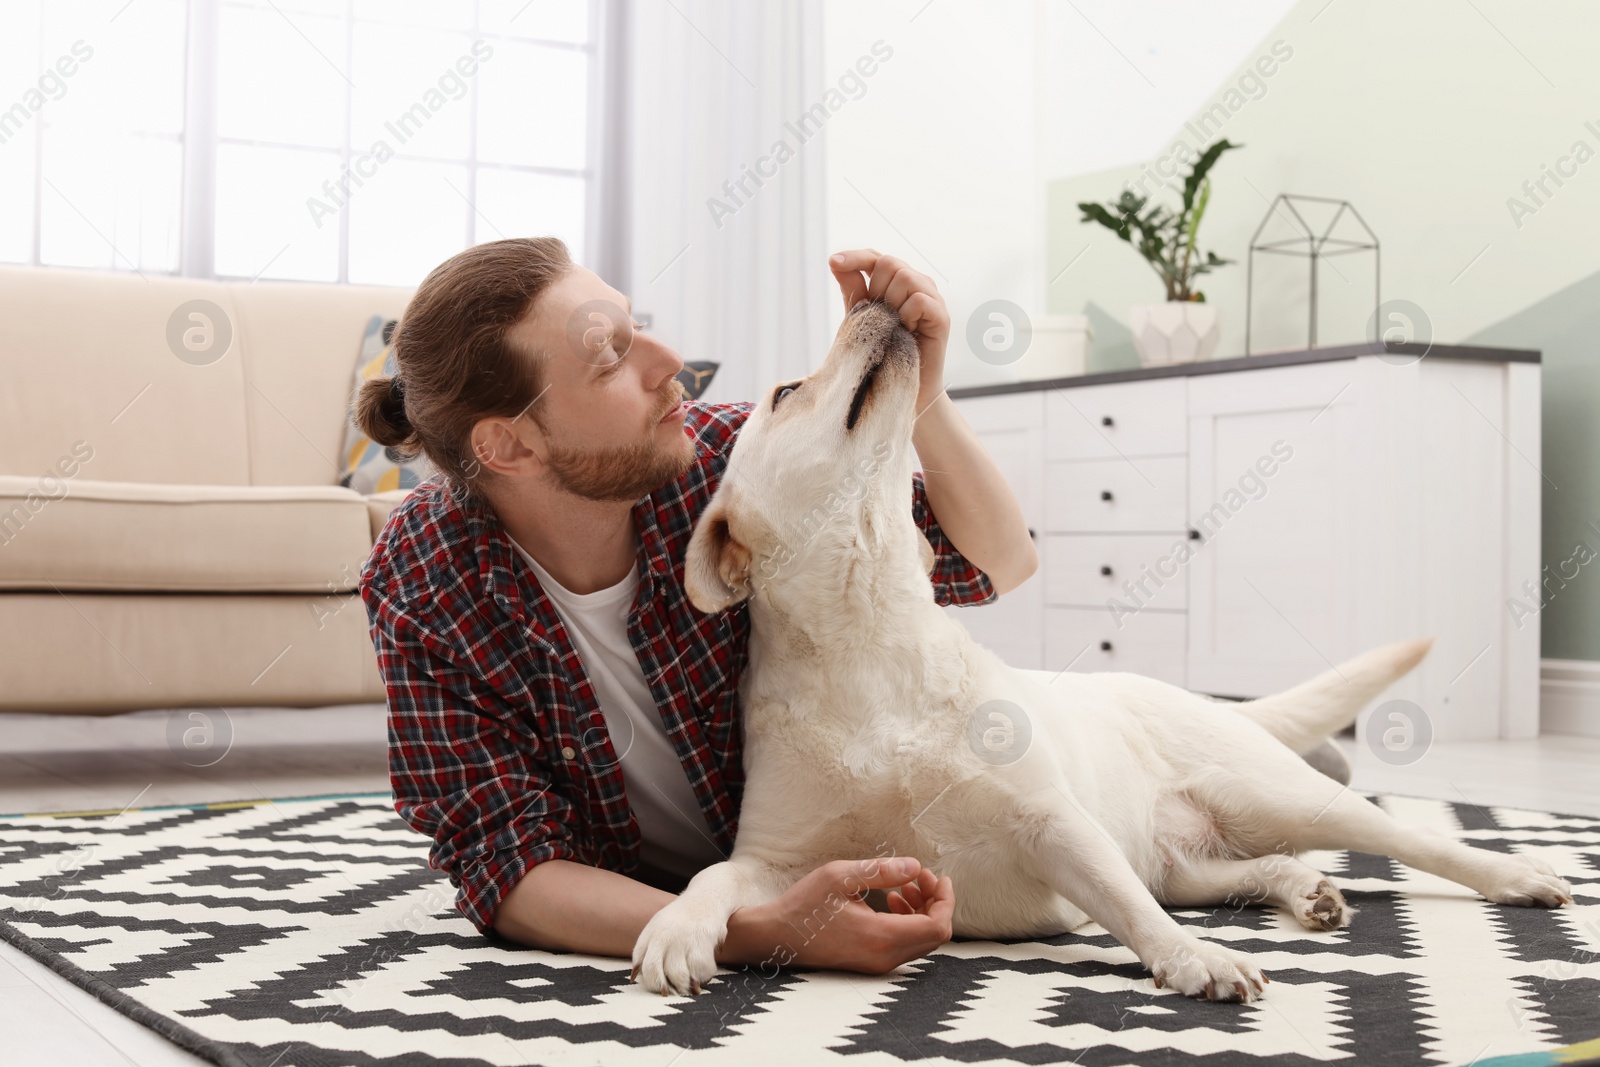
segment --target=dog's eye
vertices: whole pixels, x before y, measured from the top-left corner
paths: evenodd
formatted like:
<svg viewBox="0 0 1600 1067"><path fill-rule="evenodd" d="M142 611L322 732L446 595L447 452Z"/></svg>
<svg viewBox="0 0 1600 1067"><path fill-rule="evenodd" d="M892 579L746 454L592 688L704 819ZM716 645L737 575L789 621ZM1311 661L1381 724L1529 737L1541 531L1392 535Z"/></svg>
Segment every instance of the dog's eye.
<svg viewBox="0 0 1600 1067"><path fill-rule="evenodd" d="M785 385L779 387L774 393L771 407L775 409L779 402L797 389L797 385Z"/></svg>

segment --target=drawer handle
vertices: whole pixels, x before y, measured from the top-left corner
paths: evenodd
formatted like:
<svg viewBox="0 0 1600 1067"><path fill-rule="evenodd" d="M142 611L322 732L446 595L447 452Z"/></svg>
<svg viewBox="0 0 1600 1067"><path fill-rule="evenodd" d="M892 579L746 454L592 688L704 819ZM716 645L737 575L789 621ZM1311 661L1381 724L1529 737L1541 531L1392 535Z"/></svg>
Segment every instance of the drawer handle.
<svg viewBox="0 0 1600 1067"><path fill-rule="evenodd" d="M1105 427L1110 427L1114 426L1114 421L1112 417L1108 415L1102 417L1101 425Z"/></svg>
<svg viewBox="0 0 1600 1067"><path fill-rule="evenodd" d="M1100 642L1100 650L1103 652L1108 652L1112 651L1112 642L1104 640Z"/></svg>
<svg viewBox="0 0 1600 1067"><path fill-rule="evenodd" d="M1100 500L1108 502L1113 500L1113 493L1109 490L1102 490L1100 494Z"/></svg>
<svg viewBox="0 0 1600 1067"><path fill-rule="evenodd" d="M1028 527L1028 533L1031 540L1037 540L1037 535L1035 529L1031 527Z"/></svg>
<svg viewBox="0 0 1600 1067"><path fill-rule="evenodd" d="M1188 531L1188 536L1190 540L1201 540L1201 535L1197 529L1191 528Z"/></svg>
<svg viewBox="0 0 1600 1067"><path fill-rule="evenodd" d="M1109 565L1102 565L1100 568L1100 575L1108 577L1112 575L1113 571Z"/></svg>

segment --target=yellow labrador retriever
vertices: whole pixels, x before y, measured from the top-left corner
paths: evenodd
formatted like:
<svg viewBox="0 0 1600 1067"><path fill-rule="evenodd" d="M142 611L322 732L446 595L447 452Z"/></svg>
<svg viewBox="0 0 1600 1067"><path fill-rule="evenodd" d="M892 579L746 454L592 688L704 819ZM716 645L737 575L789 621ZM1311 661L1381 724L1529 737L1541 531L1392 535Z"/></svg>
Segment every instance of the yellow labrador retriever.
<svg viewBox="0 0 1600 1067"><path fill-rule="evenodd" d="M1312 931L1342 928L1353 913L1333 883L1293 854L1309 850L1352 849L1385 855L1464 884L1496 903L1556 907L1572 901L1570 885L1538 860L1474 848L1403 825L1310 767L1300 756L1351 721L1368 702L1423 658L1430 638L1372 650L1283 694L1243 704L1217 702L1162 682L1126 673L1064 674L1053 682L1006 666L935 603L928 575L933 553L911 514L912 430L918 375L916 344L889 307L864 300L846 316L824 366L804 380L779 385L761 399L741 431L719 489L699 520L686 553L686 587L697 608L714 613L750 597L752 631L748 669L741 682L746 787L731 859L703 870L643 929L632 954L639 982L655 993L698 991L718 970L713 956L734 910L773 900L803 875L830 860L892 854L917 857L956 889L953 931L961 937L1057 936L1093 919L1134 952L1156 981L1191 996L1250 1001L1267 981L1248 955L1196 937L1162 907L1207 907L1250 896L1285 908Z"/></svg>

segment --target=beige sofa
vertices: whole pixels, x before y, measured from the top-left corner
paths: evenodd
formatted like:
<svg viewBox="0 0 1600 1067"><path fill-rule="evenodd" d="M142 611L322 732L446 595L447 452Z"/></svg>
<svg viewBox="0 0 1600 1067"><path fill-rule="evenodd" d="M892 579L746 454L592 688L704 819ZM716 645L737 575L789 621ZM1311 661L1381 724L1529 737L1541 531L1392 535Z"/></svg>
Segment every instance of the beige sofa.
<svg viewBox="0 0 1600 1067"><path fill-rule="evenodd" d="M0 267L0 710L100 713L146 708L261 705L314 706L385 699L356 583L377 531L404 491L369 497L339 486L347 409L363 327L373 313L398 318L411 290L282 282L230 283L110 272ZM182 307L196 299L220 307L228 344Z"/></svg>

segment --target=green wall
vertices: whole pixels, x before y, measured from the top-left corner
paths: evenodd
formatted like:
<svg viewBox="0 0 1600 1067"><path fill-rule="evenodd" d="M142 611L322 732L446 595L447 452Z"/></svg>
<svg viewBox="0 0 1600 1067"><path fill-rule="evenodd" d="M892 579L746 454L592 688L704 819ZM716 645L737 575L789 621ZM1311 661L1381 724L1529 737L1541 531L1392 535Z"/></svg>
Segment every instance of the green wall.
<svg viewBox="0 0 1600 1067"><path fill-rule="evenodd" d="M1542 471L1549 480L1543 487L1542 512L1543 559L1551 574L1558 574L1557 564L1600 554L1600 408L1600 273L1596 273L1466 339L1487 345L1541 349L1543 356L1543 444ZM1546 658L1600 660L1600 567L1582 566L1576 578L1564 585L1552 580L1548 588L1554 590L1541 614L1541 649ZM1576 564L1569 563L1559 570L1571 575ZM1588 550L1574 553L1581 541Z"/></svg>

